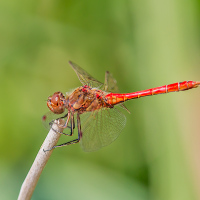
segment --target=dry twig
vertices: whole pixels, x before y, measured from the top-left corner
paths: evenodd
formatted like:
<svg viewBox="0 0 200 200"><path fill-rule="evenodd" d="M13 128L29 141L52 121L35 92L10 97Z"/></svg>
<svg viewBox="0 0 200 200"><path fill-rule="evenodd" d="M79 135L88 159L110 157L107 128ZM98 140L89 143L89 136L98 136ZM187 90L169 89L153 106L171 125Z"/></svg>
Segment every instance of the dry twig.
<svg viewBox="0 0 200 200"><path fill-rule="evenodd" d="M53 149L49 151L44 152L44 150L46 150L50 149L57 144L58 141L61 135L62 134L56 133L58 132L62 132L63 130L62 128L55 123L54 123L41 147L33 163L31 168L28 173L21 187L20 194L19 192L18 200L30 200L38 181L41 174L45 166L53 151ZM60 119L57 123L61 125L63 125L65 121Z"/></svg>

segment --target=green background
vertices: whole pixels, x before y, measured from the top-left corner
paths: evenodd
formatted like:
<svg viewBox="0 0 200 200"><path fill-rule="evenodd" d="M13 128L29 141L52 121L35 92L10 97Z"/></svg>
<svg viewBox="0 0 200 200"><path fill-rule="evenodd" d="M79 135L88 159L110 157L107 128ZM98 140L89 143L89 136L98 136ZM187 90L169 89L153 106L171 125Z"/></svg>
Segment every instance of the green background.
<svg viewBox="0 0 200 200"><path fill-rule="evenodd" d="M128 0L120 1L114 0L86 1L70 0L65 1L57 0L34 0L26 1L0 0L0 86L1 90L0 103L0 199L16 199L23 181L38 151L48 132L42 125L41 120L42 115L48 111L46 104L47 97L57 91L66 92L81 85L76 75L69 65L68 60L74 61L100 81L104 81L104 73L108 69L117 80L120 91L126 93L186 80L200 80L199 56L200 50L200 2L196 0L190 0L186 1L176 0L161 1L157 0L132 1ZM193 200L200 198L199 188L200 182L199 141L200 126L199 119L200 107L199 103L200 93L200 88L193 90L165 95L161 95L133 100L126 103L132 114L127 114L127 124L121 135L114 143L96 152L86 153L81 150L79 144L61 148L54 151L41 176L32 198L36 200L65 199L109 200L113 199L154 200ZM60 142L71 139L63 136Z"/></svg>

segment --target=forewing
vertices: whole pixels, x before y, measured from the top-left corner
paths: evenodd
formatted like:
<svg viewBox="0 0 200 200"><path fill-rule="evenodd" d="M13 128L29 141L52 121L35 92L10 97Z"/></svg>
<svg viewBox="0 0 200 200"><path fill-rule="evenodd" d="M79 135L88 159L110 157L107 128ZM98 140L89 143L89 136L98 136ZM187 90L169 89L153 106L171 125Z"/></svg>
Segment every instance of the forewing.
<svg viewBox="0 0 200 200"><path fill-rule="evenodd" d="M117 138L124 127L126 122L126 118L124 114L119 110L116 108L108 109L110 108L106 108L90 113L86 113L81 115L82 135L80 142L81 146L84 151L95 151L101 148L102 147L109 145L111 143Z"/></svg>
<svg viewBox="0 0 200 200"><path fill-rule="evenodd" d="M51 127L50 123L52 123L57 119L62 118L67 114L67 110L65 113L60 114L56 114L51 111L48 112L42 116L42 122L45 127L49 130Z"/></svg>
<svg viewBox="0 0 200 200"><path fill-rule="evenodd" d="M103 83L100 82L94 78L79 66L76 64L70 61L69 62L69 63L76 73L80 81L83 85L87 85L91 87L99 88L104 85L103 84Z"/></svg>

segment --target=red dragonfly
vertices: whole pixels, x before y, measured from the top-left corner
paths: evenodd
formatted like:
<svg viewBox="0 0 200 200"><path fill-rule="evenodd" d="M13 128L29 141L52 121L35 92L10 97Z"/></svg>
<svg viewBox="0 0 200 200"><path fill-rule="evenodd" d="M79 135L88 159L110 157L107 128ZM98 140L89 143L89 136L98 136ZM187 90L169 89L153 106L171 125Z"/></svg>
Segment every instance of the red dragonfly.
<svg viewBox="0 0 200 200"><path fill-rule="evenodd" d="M129 93L119 93L116 81L108 71L105 74L105 82L104 84L95 79L84 70L73 62L69 61L69 63L77 75L83 86L79 87L72 92L65 95L60 92L55 92L52 96L48 97L47 105L54 115L53 119L66 118L66 122L63 128L70 128L70 134L61 133L72 137L75 126L75 117L76 117L78 132L78 138L74 140L53 147L53 148L65 146L80 142L81 146L84 151L94 151L99 149L104 146L108 145L117 138L124 127L126 122L126 117L117 107L121 107L125 109L129 112L123 103L128 100L148 96L165 93L182 91L194 88L199 86L200 82L194 81L184 81L145 90ZM43 115L43 121L51 125L56 122L53 120L49 123L48 115Z"/></svg>

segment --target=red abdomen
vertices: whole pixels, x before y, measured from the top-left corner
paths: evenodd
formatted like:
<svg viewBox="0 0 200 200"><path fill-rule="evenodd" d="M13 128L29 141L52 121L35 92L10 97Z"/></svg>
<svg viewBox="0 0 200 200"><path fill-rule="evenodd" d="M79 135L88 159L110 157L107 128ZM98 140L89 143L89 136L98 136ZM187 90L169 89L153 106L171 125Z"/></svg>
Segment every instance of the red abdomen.
<svg viewBox="0 0 200 200"><path fill-rule="evenodd" d="M107 95L106 94L107 101L109 104L114 105L128 100L142 97L155 95L158 94L162 94L171 92L175 92L182 91L194 88L199 86L200 84L200 82L192 81L182 81L184 82L179 82L154 88L149 89L136 92L123 94L111 93Z"/></svg>

